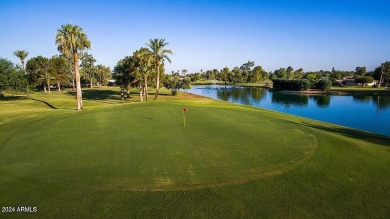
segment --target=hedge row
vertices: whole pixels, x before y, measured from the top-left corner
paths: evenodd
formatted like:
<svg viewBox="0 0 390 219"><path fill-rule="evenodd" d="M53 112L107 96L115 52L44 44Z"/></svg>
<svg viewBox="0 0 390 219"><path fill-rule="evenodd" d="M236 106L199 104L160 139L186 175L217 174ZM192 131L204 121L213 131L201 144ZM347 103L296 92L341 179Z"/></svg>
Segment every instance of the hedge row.
<svg viewBox="0 0 390 219"><path fill-rule="evenodd" d="M279 79L275 79L274 81L273 79L273 86L274 90L286 90L301 91L305 91L309 89L310 84L309 80L304 79L296 80Z"/></svg>

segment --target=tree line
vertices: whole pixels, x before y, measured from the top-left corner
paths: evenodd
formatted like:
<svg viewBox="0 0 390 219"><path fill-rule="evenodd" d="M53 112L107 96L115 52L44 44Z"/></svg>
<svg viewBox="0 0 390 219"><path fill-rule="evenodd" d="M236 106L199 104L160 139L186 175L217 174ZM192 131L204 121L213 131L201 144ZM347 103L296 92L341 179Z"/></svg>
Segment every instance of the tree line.
<svg viewBox="0 0 390 219"><path fill-rule="evenodd" d="M35 90L41 88L50 94L51 85L55 85L60 92L62 86L72 86L72 90L76 89L77 105L78 110L83 109L81 89L81 83L89 84L92 89L94 84L101 85L107 85L109 79L111 79L111 72L110 68L103 65L95 65L96 60L84 50L91 48L91 44L87 36L82 28L76 25L67 24L62 26L57 31L55 43L60 54L49 58L41 56L34 57L28 60L25 67L25 60L29 53L24 50L15 51L14 55L20 59L21 65L15 64L4 58L0 58L0 96L3 91L15 92ZM81 64L78 63L81 58Z"/></svg>
<svg viewBox="0 0 390 219"><path fill-rule="evenodd" d="M76 84L75 79L74 60L62 54L53 56L50 58L39 56L33 57L26 62L26 66L24 66L25 60L29 53L24 50L18 50L13 53L21 60L21 65L17 65L6 59L0 57L0 87L1 91L6 90L10 92L26 92L43 88L44 92L48 92L49 94L53 85L61 92L61 87L67 87L71 86L74 91ZM95 65L96 61L91 54L84 52L78 54L81 58L80 71L82 84L88 84L91 88L95 85L107 85L109 80L111 77L111 72L110 68L103 65Z"/></svg>
<svg viewBox="0 0 390 219"><path fill-rule="evenodd" d="M128 93L131 87L139 87L141 100L144 94L147 101L148 99L148 86L152 86L156 88L154 100L158 99L159 89L161 83L172 89L177 89L181 86L176 85L176 80L171 80L173 83L167 83L169 77L164 74L164 61L171 61L168 55L173 53L171 50L166 48L167 42L163 39L151 39L147 45L149 48L141 48L134 52L132 56L127 56L120 60L114 69L113 75L110 68L103 65L95 65L96 61L92 55L85 51L91 47L91 43L83 29L76 25L67 24L62 26L57 31L55 43L60 54L49 58L41 56L34 57L28 60L25 68L25 60L29 53L24 50L15 51L14 55L21 59L21 65L15 64L4 58L0 58L0 95L4 91L13 92L34 90L42 87L45 92L50 92L51 85L55 85L60 92L61 87L71 85L73 89L76 89L77 107L78 110L83 109L82 95L81 90L81 84L87 84L92 88L95 84L100 85L107 85L108 81L112 76L116 79L118 84L127 89Z"/></svg>
<svg viewBox="0 0 390 219"><path fill-rule="evenodd" d="M27 57L28 52L24 50L15 51L15 54L24 54L21 60L22 65L15 64L4 58L0 58L1 74L2 79L1 80L3 90L14 91L20 91L35 90L43 87L44 92L50 92L52 85L55 85L59 92L62 87L72 86L74 90L76 85L75 80L75 73L73 67L73 59L70 59L63 55L56 55L49 58L41 56L33 57L27 61L26 66L24 66L25 61L23 60ZM111 72L110 68L103 65L95 65L96 61L91 54L85 52L78 55L81 57L81 63L80 67L81 79L82 84L89 84L91 88L95 85L107 85L109 80L111 77Z"/></svg>
<svg viewBox="0 0 390 219"><path fill-rule="evenodd" d="M345 71L337 70L333 67L331 71L326 71L322 70L318 71L312 71L306 72L301 68L294 70L294 68L290 66L277 69L273 71L267 72L259 65L255 66L254 62L249 60L249 61L243 64L239 67L234 67L231 71L227 66L220 70L216 69L203 71L203 68L199 72L188 74L192 82L200 80L216 80L225 82L225 84L230 83L236 84L239 83L257 83L269 80L272 81L276 79L296 80L303 79L307 79L310 83L314 83L324 78L327 78L335 82L335 80L342 79L349 76L361 81L370 77L374 80L380 81L379 85L384 84L388 85L390 78L390 62L384 62L373 71L367 73L366 67L356 67L354 71ZM185 75L186 69L181 72Z"/></svg>

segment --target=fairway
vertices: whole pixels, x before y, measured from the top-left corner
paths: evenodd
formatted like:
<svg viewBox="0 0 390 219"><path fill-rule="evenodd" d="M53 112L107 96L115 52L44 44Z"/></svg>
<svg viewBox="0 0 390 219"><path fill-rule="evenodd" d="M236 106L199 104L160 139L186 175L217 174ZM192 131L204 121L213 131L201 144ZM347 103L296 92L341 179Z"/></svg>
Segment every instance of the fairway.
<svg viewBox="0 0 390 219"><path fill-rule="evenodd" d="M187 94L180 94L176 97L168 96L162 92L162 98L158 101L139 102L136 96L121 102L118 88L102 88L93 90L85 90L85 111L74 111L74 92L53 93L49 95L39 93L21 98L16 97L1 100L0 123L0 206L36 206L37 212L28 215L39 218L75 217L80 218L93 217L118 218L141 217L166 217L225 218L229 217L270 218L318 218L339 217L346 218L367 217L386 218L390 213L390 180L390 139L387 137L262 109L238 105ZM185 127L183 121L183 107L187 109ZM4 213L0 217L13 215Z"/></svg>
<svg viewBox="0 0 390 219"><path fill-rule="evenodd" d="M207 106L188 106L187 125L183 127L182 105L162 102L132 104L115 108L52 116L38 121L23 121L18 132L23 134L14 135L3 145L0 160L1 169L13 177L28 181L60 184L101 189L115 189L141 191L170 190L182 190L224 186L243 183L256 179L283 173L301 164L313 155L316 144L315 137L303 128L287 122L263 125L264 119L255 112L238 109L233 110L218 108L210 110ZM274 131L287 132L284 136L273 136Z"/></svg>

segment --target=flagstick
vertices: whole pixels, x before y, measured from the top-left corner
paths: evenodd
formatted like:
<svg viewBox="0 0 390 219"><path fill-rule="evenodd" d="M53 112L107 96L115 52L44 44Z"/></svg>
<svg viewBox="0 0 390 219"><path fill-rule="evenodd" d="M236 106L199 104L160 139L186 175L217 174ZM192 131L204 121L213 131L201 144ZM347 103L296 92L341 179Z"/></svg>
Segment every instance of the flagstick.
<svg viewBox="0 0 390 219"><path fill-rule="evenodd" d="M183 109L183 114L184 124L184 128L185 126L185 111Z"/></svg>

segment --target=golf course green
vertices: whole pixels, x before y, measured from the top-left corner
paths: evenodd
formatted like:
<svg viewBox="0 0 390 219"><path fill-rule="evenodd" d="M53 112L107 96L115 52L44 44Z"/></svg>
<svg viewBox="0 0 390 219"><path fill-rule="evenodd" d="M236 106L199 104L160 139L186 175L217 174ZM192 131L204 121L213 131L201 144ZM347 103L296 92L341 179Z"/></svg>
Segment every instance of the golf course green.
<svg viewBox="0 0 390 219"><path fill-rule="evenodd" d="M137 95L125 101L120 100L119 88L102 88L83 91L85 111L74 111L76 103L73 92L54 92L50 95L36 93L26 97L8 97L0 99L0 207L36 207L37 211L33 213L0 213L0 217L17 217L21 215L40 218L63 217L198 217L286 217L290 218L335 217L366 217L385 218L390 216L390 138L370 133L257 108L233 104L187 94L180 94L175 97L162 93L159 101L139 102Z"/></svg>

